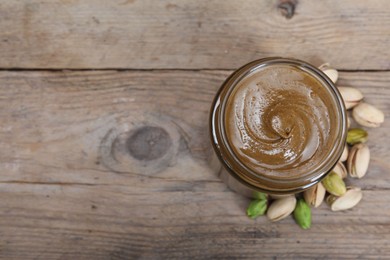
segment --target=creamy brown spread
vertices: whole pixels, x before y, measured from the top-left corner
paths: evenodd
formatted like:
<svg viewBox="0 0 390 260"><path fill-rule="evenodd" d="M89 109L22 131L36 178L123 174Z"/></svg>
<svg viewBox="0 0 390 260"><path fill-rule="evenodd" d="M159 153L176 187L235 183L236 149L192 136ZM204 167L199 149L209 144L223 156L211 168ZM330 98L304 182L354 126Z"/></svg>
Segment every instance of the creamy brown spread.
<svg viewBox="0 0 390 260"><path fill-rule="evenodd" d="M225 112L225 128L227 138L234 153L241 163L256 173L265 175L274 178L293 178L302 176L317 169L329 154L337 137L334 127L337 123L336 112L336 106L329 89L325 87L321 81L307 72L292 65L278 65L274 64L258 69L242 79L235 87L228 100Z"/></svg>

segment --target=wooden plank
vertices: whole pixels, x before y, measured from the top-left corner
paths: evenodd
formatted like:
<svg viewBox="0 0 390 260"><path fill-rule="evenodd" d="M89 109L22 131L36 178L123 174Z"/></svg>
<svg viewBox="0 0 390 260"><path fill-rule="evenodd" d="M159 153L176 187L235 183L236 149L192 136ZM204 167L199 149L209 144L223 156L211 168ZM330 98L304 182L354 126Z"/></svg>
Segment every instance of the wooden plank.
<svg viewBox="0 0 390 260"><path fill-rule="evenodd" d="M156 1L117 0L113 1L97 0L80 1L58 0L33 0L29 1L1 1L0 6L0 38L1 68L123 68L144 69L167 68L196 69L217 68L234 69L252 60L268 56L288 56L316 62L322 60L329 62L339 69L358 70L390 70L390 54L388 50L390 43L390 2L386 0L350 0L342 1L334 0L266 1L249 0L244 2L235 0L217 1L180 1L176 0ZM295 8L294 15L288 20L283 13L283 8ZM288 2L287 7L280 2Z"/></svg>
<svg viewBox="0 0 390 260"><path fill-rule="evenodd" d="M271 223L265 218L250 220L244 215L248 200L228 190L218 178L209 163L210 147L207 132L208 111L212 99L219 86L231 71L166 71L4 72L0 72L0 259L66 259L191 258L257 258L272 259L276 257L297 258L378 258L390 257L389 233L390 211L389 147L390 121L386 120L382 128L370 129L371 166L366 177L353 183L364 188L364 200L354 209L344 212L332 213L325 204L314 211L313 228L309 231L303 231L289 218L279 223ZM361 72L357 73L341 73L340 85L359 87L368 100L389 115L390 72ZM140 127L148 135L147 139L154 148L146 152L136 145L146 137L136 133Z"/></svg>
<svg viewBox="0 0 390 260"><path fill-rule="evenodd" d="M380 207L388 205L389 191L367 191L363 202L353 211L334 213L324 206L314 211L313 219L314 224L310 231L302 231L290 217L279 223L271 223L265 218L250 220L242 214L247 201L229 192L172 192L131 195L112 187L110 192L103 187L84 187L80 186L64 187L60 193L60 187L54 187L49 198L46 197L47 191L41 191L34 185L6 185L19 192L13 192L13 207L5 207L8 213L2 213L0 221L2 228L1 242L2 246L1 256L5 259L17 258L22 259L76 259L106 259L110 257L116 259L143 258L179 258L192 259L213 258L262 257L266 258L281 257L338 259L343 258L369 258L378 259L390 256L388 221L390 215L388 206L382 211L377 211ZM2 191L1 196L9 199L11 195ZM378 215L373 216L373 209Z"/></svg>

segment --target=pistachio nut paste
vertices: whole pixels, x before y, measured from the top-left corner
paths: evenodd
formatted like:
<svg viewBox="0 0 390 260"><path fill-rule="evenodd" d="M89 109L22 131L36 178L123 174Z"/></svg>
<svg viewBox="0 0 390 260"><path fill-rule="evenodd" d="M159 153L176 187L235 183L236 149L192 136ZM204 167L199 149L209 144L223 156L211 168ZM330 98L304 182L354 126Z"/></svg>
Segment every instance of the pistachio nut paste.
<svg viewBox="0 0 390 260"><path fill-rule="evenodd" d="M318 169L330 154L337 137L335 130L337 122L336 104L329 89L325 87L321 80L301 69L292 65L273 65L258 69L241 79L232 91L228 99L224 117L225 131L227 139L234 154L243 165L257 174L261 174L273 178L298 178Z"/></svg>

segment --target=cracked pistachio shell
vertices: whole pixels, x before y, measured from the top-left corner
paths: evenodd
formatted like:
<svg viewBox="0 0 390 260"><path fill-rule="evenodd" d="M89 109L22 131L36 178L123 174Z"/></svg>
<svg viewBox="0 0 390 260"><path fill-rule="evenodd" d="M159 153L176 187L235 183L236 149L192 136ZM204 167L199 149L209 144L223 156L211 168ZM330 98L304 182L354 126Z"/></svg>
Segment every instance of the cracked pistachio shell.
<svg viewBox="0 0 390 260"><path fill-rule="evenodd" d="M307 204L312 207L319 207L324 200L326 191L322 183L319 183L314 186L305 191L304 190L303 196Z"/></svg>
<svg viewBox="0 0 390 260"><path fill-rule="evenodd" d="M271 194L269 195L271 199L276 200L286 198L292 196L290 195L281 195Z"/></svg>
<svg viewBox="0 0 390 260"><path fill-rule="evenodd" d="M338 87L338 89L344 101L344 102L346 109L349 109L357 105L363 98L363 94L358 89L350 87Z"/></svg>
<svg viewBox="0 0 390 260"><path fill-rule="evenodd" d="M326 64L322 64L319 68L322 72L324 72L333 83L336 83L338 79L338 71L330 66L328 63L324 63Z"/></svg>
<svg viewBox="0 0 390 260"><path fill-rule="evenodd" d="M379 127L384 121L384 113L375 107L369 104L365 103L361 103L355 107L354 108L352 112L352 115L355 121L359 124L363 126L370 127Z"/></svg>
<svg viewBox="0 0 390 260"><path fill-rule="evenodd" d="M330 206L332 211L337 211L346 210L352 208L358 204L361 201L363 194L360 188L356 187L348 187L346 193L342 196L338 197L333 195L329 195L326 200L327 202Z"/></svg>
<svg viewBox="0 0 390 260"><path fill-rule="evenodd" d="M346 146L345 144L342 155L341 156L339 161L341 162L345 162L348 158L348 152L349 152L347 144Z"/></svg>
<svg viewBox="0 0 390 260"><path fill-rule="evenodd" d="M351 124L351 120L350 116L347 116L347 128L350 128Z"/></svg>
<svg viewBox="0 0 390 260"><path fill-rule="evenodd" d="M339 196L343 195L346 191L346 187L344 182L341 177L334 172L330 172L322 181L322 183L327 191L331 194L336 195L334 196Z"/></svg>
<svg viewBox="0 0 390 260"><path fill-rule="evenodd" d="M358 178L362 178L367 172L369 164L370 158L370 151L367 145L363 144L360 143L355 145L351 148L347 163L348 171L351 177Z"/></svg>
<svg viewBox="0 0 390 260"><path fill-rule="evenodd" d="M348 176L348 172L346 168L342 162L338 162L335 166L332 171L337 174L337 175L343 179L344 179Z"/></svg>
<svg viewBox="0 0 390 260"><path fill-rule="evenodd" d="M280 199L278 199L272 202L267 211L267 217L272 221L278 221L288 216L294 211L296 204L296 200L295 196L290 196Z"/></svg>

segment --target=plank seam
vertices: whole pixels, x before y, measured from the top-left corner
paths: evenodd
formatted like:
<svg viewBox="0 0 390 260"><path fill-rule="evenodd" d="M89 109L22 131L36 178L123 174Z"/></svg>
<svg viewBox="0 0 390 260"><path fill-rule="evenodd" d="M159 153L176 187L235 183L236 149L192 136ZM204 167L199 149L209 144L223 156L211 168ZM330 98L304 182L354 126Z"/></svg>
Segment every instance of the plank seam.
<svg viewBox="0 0 390 260"><path fill-rule="evenodd" d="M186 68L95 68L97 69L91 68L81 68L77 69L67 68L0 68L0 71L11 72L33 72L38 71L61 72L68 71L72 72L83 71L112 71L125 72L132 71L136 72L161 71L186 71L193 72L200 71L198 72L205 71L225 71L230 72L236 70L233 68L200 68L196 69ZM356 70L344 69L338 69L339 72L356 73L360 73L365 72L369 73L382 72L390 72L390 69L377 70L371 69Z"/></svg>

